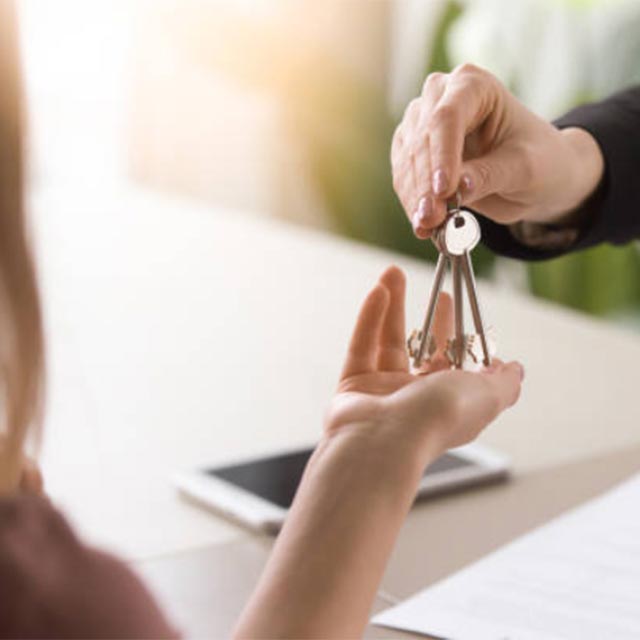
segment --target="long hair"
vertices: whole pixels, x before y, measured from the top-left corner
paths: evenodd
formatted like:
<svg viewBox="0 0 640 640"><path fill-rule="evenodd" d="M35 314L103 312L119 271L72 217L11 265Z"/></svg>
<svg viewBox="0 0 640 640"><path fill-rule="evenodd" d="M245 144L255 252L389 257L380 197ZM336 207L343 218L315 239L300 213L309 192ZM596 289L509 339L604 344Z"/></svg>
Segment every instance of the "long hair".
<svg viewBox="0 0 640 640"><path fill-rule="evenodd" d="M23 104L23 94L20 75L16 11L13 1L1 0L0 5L0 493L12 492L18 486L23 452L29 429L39 430L42 410L44 358L40 308L34 267L30 251L24 209Z"/></svg>

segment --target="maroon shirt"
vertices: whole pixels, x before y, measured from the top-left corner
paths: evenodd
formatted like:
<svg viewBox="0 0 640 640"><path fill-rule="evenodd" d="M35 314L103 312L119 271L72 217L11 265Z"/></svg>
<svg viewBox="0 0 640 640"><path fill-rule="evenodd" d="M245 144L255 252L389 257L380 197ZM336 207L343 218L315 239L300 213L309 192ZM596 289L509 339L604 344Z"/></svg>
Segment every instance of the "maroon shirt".
<svg viewBox="0 0 640 640"><path fill-rule="evenodd" d="M137 576L121 561L112 556L87 546L78 539L63 516L44 498L23 495L14 497L0 498L0 638L176 638L178 634L165 618L153 598Z"/></svg>

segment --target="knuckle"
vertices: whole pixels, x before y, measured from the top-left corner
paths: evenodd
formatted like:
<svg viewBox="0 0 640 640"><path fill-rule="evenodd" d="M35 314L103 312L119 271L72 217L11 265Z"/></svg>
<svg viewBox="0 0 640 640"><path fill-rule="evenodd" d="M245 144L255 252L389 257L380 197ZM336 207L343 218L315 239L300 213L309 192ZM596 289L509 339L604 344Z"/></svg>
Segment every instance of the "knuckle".
<svg viewBox="0 0 640 640"><path fill-rule="evenodd" d="M478 187L480 191L484 192L488 190L490 186L492 177L492 172L488 164L479 161L476 165L476 182Z"/></svg>
<svg viewBox="0 0 640 640"><path fill-rule="evenodd" d="M415 166L415 162L420 162L422 155L426 148L426 136L421 133L415 136L411 141L408 146L408 154L407 158L409 163L413 164Z"/></svg>
<svg viewBox="0 0 640 640"><path fill-rule="evenodd" d="M480 77L482 78L489 74L488 72L480 67L472 63L466 62L457 66L452 73L456 76Z"/></svg>
<svg viewBox="0 0 640 640"><path fill-rule="evenodd" d="M420 98L413 98L407 105L404 112L403 118L403 122L412 122L414 117L419 113L421 101Z"/></svg>
<svg viewBox="0 0 640 640"><path fill-rule="evenodd" d="M473 75L465 76L464 83L465 90L467 93L467 95L479 95L483 90L486 87L487 83L485 79L478 76Z"/></svg>
<svg viewBox="0 0 640 640"><path fill-rule="evenodd" d="M392 170L395 173L404 173L410 165L413 152L413 146L412 137L406 138L403 136L400 143L394 144L391 146L390 153L390 158Z"/></svg>
<svg viewBox="0 0 640 640"><path fill-rule="evenodd" d="M427 95L428 93L441 86L446 79L447 74L440 72L431 72L426 78L423 84L422 93L423 95Z"/></svg>
<svg viewBox="0 0 640 640"><path fill-rule="evenodd" d="M476 92L492 86L498 82L496 78L488 71L471 63L465 63L456 67L453 73L455 78L459 80L463 87L469 91Z"/></svg>

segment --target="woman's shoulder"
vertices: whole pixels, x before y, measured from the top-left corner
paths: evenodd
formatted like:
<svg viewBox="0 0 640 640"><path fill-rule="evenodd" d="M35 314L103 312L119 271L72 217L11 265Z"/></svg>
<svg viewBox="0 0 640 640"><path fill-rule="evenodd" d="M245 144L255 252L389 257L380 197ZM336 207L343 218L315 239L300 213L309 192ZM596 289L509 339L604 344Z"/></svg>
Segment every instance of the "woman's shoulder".
<svg viewBox="0 0 640 640"><path fill-rule="evenodd" d="M28 541L30 550L34 549L33 545L45 545L49 547L53 544L80 545L72 529L64 517L52 504L46 497L29 494L19 494L0 498L0 540L3 544L0 548L0 553L3 557L14 550L19 554L11 557L16 561L23 559L20 551L23 545Z"/></svg>
<svg viewBox="0 0 640 640"><path fill-rule="evenodd" d="M141 581L123 562L110 555L87 546L78 537L62 514L44 497L22 495L0 499L0 593L0 637L84 636L89 637L171 637L176 635Z"/></svg>

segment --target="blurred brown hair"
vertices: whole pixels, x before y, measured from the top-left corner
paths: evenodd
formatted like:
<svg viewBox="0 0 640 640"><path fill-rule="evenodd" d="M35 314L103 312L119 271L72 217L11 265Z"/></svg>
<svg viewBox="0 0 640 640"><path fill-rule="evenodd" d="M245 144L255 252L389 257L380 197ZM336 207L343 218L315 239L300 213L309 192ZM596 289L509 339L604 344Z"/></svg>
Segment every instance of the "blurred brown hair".
<svg viewBox="0 0 640 640"><path fill-rule="evenodd" d="M42 405L43 367L43 344L40 309L34 269L31 257L24 214L23 163L22 89L20 78L16 9L12 0L0 0L0 435L0 492L13 491L18 485L25 439L30 426L39 427Z"/></svg>

